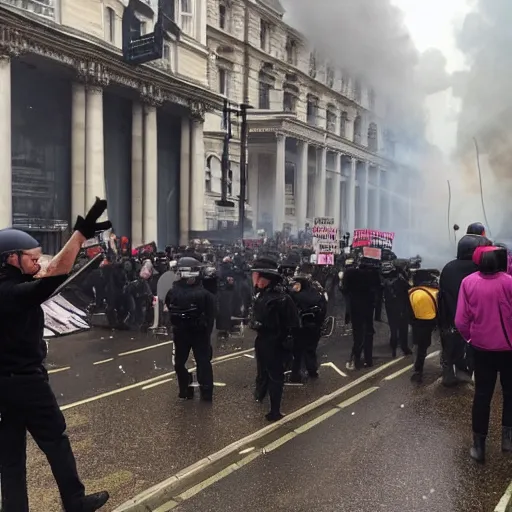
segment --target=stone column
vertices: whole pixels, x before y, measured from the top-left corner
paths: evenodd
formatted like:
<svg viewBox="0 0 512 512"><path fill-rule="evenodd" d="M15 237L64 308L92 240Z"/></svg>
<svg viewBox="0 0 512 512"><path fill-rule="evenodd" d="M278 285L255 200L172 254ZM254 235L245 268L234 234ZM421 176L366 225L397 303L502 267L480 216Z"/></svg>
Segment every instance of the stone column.
<svg viewBox="0 0 512 512"><path fill-rule="evenodd" d="M361 193L361 202L360 206L361 210L361 214L362 228L368 229L368 202L369 180L369 166L368 162L365 162L361 179L360 187Z"/></svg>
<svg viewBox="0 0 512 512"><path fill-rule="evenodd" d="M0 229L6 228L12 226L12 159L11 136L11 62L9 56L0 55L0 170L2 178L2 186L0 189Z"/></svg>
<svg viewBox="0 0 512 512"><path fill-rule="evenodd" d="M131 166L132 204L131 210L132 220L132 229L131 242L133 246L138 246L143 244L143 205L144 201L143 197L144 189L144 131L143 108L142 104L138 101L134 101L132 107L132 162Z"/></svg>
<svg viewBox="0 0 512 512"><path fill-rule="evenodd" d="M350 175L348 181L348 193L347 216L347 221L348 231L352 235L355 228L355 204L356 182L356 172L357 160L354 158L351 159Z"/></svg>
<svg viewBox="0 0 512 512"><path fill-rule="evenodd" d="M86 172L86 95L85 84L78 82L72 82L72 114L71 137L71 204L72 222L79 215L83 216L87 210L85 200Z"/></svg>
<svg viewBox="0 0 512 512"><path fill-rule="evenodd" d="M183 117L181 124L181 143L180 166L180 245L187 245L189 241L190 221L190 175L191 153L191 123L189 117Z"/></svg>
<svg viewBox="0 0 512 512"><path fill-rule="evenodd" d="M325 146L321 148L317 149L316 161L317 167L315 182L315 189L316 193L315 198L315 217L321 217L325 216L326 210L326 165L327 151Z"/></svg>
<svg viewBox="0 0 512 512"><path fill-rule="evenodd" d="M332 202L333 214L335 222L335 226L341 229L341 161L342 155L339 153L335 153L335 171L332 182Z"/></svg>
<svg viewBox="0 0 512 512"><path fill-rule="evenodd" d="M248 200L250 207L251 205L253 220L253 230L258 230L258 212L259 208L258 204L259 190L259 176L258 157L258 153L250 150L248 157Z"/></svg>
<svg viewBox="0 0 512 512"><path fill-rule="evenodd" d="M381 229L381 169L377 165L376 170L376 180L375 184L376 188L375 200L374 211L374 217L372 223L372 229Z"/></svg>
<svg viewBox="0 0 512 512"><path fill-rule="evenodd" d="M282 231L285 220L285 173L286 153L285 149L286 143L286 137L281 134L276 134L277 145L276 155L275 178L274 201L274 231Z"/></svg>
<svg viewBox="0 0 512 512"><path fill-rule="evenodd" d="M308 186L308 154L309 146L307 142L298 142L298 159L296 184L295 203L295 207L298 230L304 230L306 222L307 214Z"/></svg>
<svg viewBox="0 0 512 512"><path fill-rule="evenodd" d="M144 159L143 188L143 216L142 220L143 232L143 243L148 243L155 242L158 246L158 159L157 154L158 150L157 135L157 107L147 104L144 107L143 121Z"/></svg>
<svg viewBox="0 0 512 512"><path fill-rule="evenodd" d="M203 127L204 121L197 117L192 119L191 126L191 169L190 192L190 204L191 208L190 215L190 231L203 231L205 227L205 216L204 212L205 194L205 159Z"/></svg>
<svg viewBox="0 0 512 512"><path fill-rule="evenodd" d="M104 146L103 123L103 89L100 87L87 85L86 90L86 110L85 117L86 129L85 152L85 211L92 206L96 197L106 198L106 192L104 168Z"/></svg>

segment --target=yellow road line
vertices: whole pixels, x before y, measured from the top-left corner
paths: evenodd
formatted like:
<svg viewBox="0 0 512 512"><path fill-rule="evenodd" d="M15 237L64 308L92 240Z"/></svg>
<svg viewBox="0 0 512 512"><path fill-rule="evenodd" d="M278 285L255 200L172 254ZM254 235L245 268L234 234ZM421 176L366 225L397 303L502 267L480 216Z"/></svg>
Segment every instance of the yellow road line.
<svg viewBox="0 0 512 512"><path fill-rule="evenodd" d="M379 389L379 387L371 387L352 397L338 404L336 407L340 409L344 409L355 403L365 397L369 395L375 391Z"/></svg>
<svg viewBox="0 0 512 512"><path fill-rule="evenodd" d="M48 371L48 374L53 374L58 373L69 370L72 368L70 367L63 367L61 368L53 369Z"/></svg>
<svg viewBox="0 0 512 512"><path fill-rule="evenodd" d="M144 386L143 385L142 390L145 390L150 389L159 385L167 383L173 380L172 378L168 378L158 382Z"/></svg>
<svg viewBox="0 0 512 512"><path fill-rule="evenodd" d="M94 365L98 365L106 363L114 360L114 358L108 358L108 359L97 361L92 364Z"/></svg>
<svg viewBox="0 0 512 512"><path fill-rule="evenodd" d="M414 368L414 364L410 365L409 365L402 369L390 375L385 377L383 380L388 381L392 380L402 375L410 370ZM427 355L426 359L431 359L439 355L441 351L435 351L428 355Z"/></svg>
<svg viewBox="0 0 512 512"><path fill-rule="evenodd" d="M495 512L506 512L509 508L510 505L512 501L512 482L507 489L505 493L500 500L494 511Z"/></svg>
<svg viewBox="0 0 512 512"><path fill-rule="evenodd" d="M145 347L142 348L129 351L120 353L117 355L120 357L133 354L138 353L149 350L168 345L173 343L173 341L167 341L158 344Z"/></svg>

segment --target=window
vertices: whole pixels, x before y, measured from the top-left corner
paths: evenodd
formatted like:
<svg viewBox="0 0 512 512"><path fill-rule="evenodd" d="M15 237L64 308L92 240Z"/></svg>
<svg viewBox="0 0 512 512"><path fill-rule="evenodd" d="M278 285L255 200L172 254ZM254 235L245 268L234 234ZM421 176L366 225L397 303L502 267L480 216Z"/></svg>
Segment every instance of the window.
<svg viewBox="0 0 512 512"><path fill-rule="evenodd" d="M270 36L271 28L269 24L265 20L261 20L260 23L260 48L269 54L270 50Z"/></svg>
<svg viewBox="0 0 512 512"><path fill-rule="evenodd" d="M361 101L362 91L361 83L359 79L356 79L354 83L354 97L355 101L359 102Z"/></svg>
<svg viewBox="0 0 512 512"><path fill-rule="evenodd" d="M326 116L326 128L328 132L335 133L336 131L336 124L337 118L336 113L333 106L328 106Z"/></svg>
<svg viewBox="0 0 512 512"><path fill-rule="evenodd" d="M228 7L225 2L221 0L219 4L219 28L226 31L229 31L230 16L230 12Z"/></svg>
<svg viewBox="0 0 512 512"><path fill-rule="evenodd" d="M377 125L374 123L370 123L368 130L368 149L373 152L377 152L378 150L378 132Z"/></svg>
<svg viewBox="0 0 512 512"><path fill-rule="evenodd" d="M194 36L194 0L179 0L178 7L179 9L178 22L182 31L190 36Z"/></svg>
<svg viewBox="0 0 512 512"><path fill-rule="evenodd" d="M334 68L332 66L328 65L326 69L326 85L331 88L334 86L335 74Z"/></svg>
<svg viewBox="0 0 512 512"><path fill-rule="evenodd" d="M315 52L311 52L310 57L309 69L309 73L310 77L315 78L316 78L317 72L316 56Z"/></svg>
<svg viewBox="0 0 512 512"><path fill-rule="evenodd" d="M169 71L175 71L175 61L176 57L175 51L175 47L174 43L170 42L165 42L163 46L163 50L162 63L163 67Z"/></svg>
<svg viewBox="0 0 512 512"><path fill-rule="evenodd" d="M284 92L283 99L283 111L285 112L292 113L296 113L296 97L292 94L289 92Z"/></svg>
<svg viewBox="0 0 512 512"><path fill-rule="evenodd" d="M308 124L315 126L317 125L318 111L318 99L314 96L308 94L307 101L307 120Z"/></svg>
<svg viewBox="0 0 512 512"><path fill-rule="evenodd" d="M297 44L295 40L289 37L288 37L286 45L287 62L292 65L296 66L297 64L297 55L298 53L297 48Z"/></svg>
<svg viewBox="0 0 512 512"><path fill-rule="evenodd" d="M346 137L346 129L348 120L348 116L347 112L342 112L340 118L340 136L342 137Z"/></svg>
<svg viewBox="0 0 512 512"><path fill-rule="evenodd" d="M233 172L231 168L231 162L229 163L230 167L228 172L227 187L227 195L231 197L233 196Z"/></svg>
<svg viewBox="0 0 512 512"><path fill-rule="evenodd" d="M260 81L259 86L259 109L270 109L270 97L271 85L269 84L264 81Z"/></svg>
<svg viewBox="0 0 512 512"><path fill-rule="evenodd" d="M361 142L361 136L362 120L360 116L358 115L355 120L354 123L354 143L360 144Z"/></svg>
<svg viewBox="0 0 512 512"><path fill-rule="evenodd" d="M140 38L142 34L142 30L141 25L142 25L141 21L134 17L130 30L131 40L134 40Z"/></svg>
<svg viewBox="0 0 512 512"><path fill-rule="evenodd" d="M375 92L373 88L370 88L368 93L369 105L370 110L374 110L375 108Z"/></svg>
<svg viewBox="0 0 512 512"><path fill-rule="evenodd" d="M229 71L224 68L219 68L218 71L218 92L223 95L228 96L229 96Z"/></svg>
<svg viewBox="0 0 512 512"><path fill-rule="evenodd" d="M212 179L211 162L213 157L211 155L207 160L205 171L205 191L208 192L212 192Z"/></svg>
<svg viewBox="0 0 512 512"><path fill-rule="evenodd" d="M115 44L115 29L116 17L115 13L113 9L108 6L105 10L105 36L108 42Z"/></svg>

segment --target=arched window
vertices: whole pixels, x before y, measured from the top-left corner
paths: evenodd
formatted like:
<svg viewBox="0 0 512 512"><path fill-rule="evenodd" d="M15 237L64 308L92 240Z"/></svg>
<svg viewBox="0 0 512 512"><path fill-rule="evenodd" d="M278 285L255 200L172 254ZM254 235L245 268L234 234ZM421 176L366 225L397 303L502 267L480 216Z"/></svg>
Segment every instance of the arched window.
<svg viewBox="0 0 512 512"><path fill-rule="evenodd" d="M359 115L355 118L354 123L354 140L353 138L354 143L360 144L362 142L361 141L362 120L360 115Z"/></svg>
<svg viewBox="0 0 512 512"><path fill-rule="evenodd" d="M212 192L212 163L213 155L208 157L206 162L205 177L205 191L209 193L210 192Z"/></svg>
<svg viewBox="0 0 512 512"><path fill-rule="evenodd" d="M270 94L273 87L274 79L261 70L259 76L259 109L270 109Z"/></svg>
<svg viewBox="0 0 512 512"><path fill-rule="evenodd" d="M109 7L105 7L105 36L108 42L115 44L115 30L116 18L115 11Z"/></svg>
<svg viewBox="0 0 512 512"><path fill-rule="evenodd" d="M318 98L312 94L308 94L307 99L307 121L309 125L317 126L318 116Z"/></svg>
<svg viewBox="0 0 512 512"><path fill-rule="evenodd" d="M368 130L368 148L370 151L377 152L378 150L378 132L377 125L374 123L370 123Z"/></svg>
<svg viewBox="0 0 512 512"><path fill-rule="evenodd" d="M340 118L340 136L342 137L346 137L346 131L348 119L348 116L347 112L342 112Z"/></svg>

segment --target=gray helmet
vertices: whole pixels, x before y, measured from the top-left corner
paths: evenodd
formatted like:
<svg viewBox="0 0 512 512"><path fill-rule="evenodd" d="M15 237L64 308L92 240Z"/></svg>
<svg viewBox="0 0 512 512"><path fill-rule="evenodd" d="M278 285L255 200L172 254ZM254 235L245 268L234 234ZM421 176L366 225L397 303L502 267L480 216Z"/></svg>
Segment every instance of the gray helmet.
<svg viewBox="0 0 512 512"><path fill-rule="evenodd" d="M179 259L177 265L177 271L178 275L182 278L192 278L201 276L203 265L200 261L192 257L186 256Z"/></svg>
<svg viewBox="0 0 512 512"><path fill-rule="evenodd" d="M0 256L3 257L13 253L17 253L38 248L40 245L38 241L26 232L16 229L8 228L6 229L0 230Z"/></svg>

